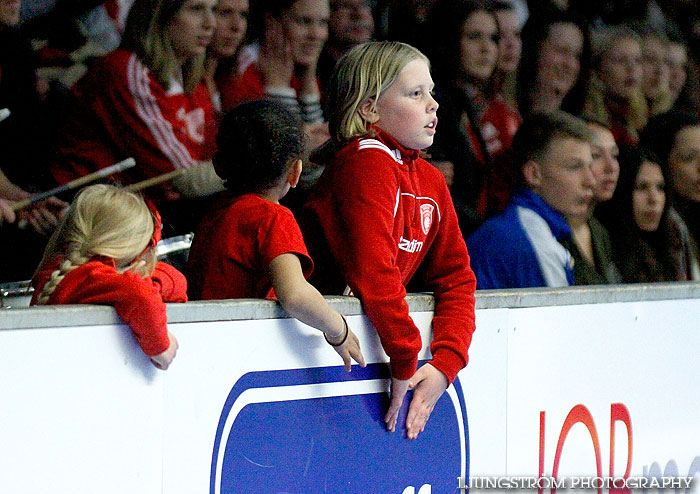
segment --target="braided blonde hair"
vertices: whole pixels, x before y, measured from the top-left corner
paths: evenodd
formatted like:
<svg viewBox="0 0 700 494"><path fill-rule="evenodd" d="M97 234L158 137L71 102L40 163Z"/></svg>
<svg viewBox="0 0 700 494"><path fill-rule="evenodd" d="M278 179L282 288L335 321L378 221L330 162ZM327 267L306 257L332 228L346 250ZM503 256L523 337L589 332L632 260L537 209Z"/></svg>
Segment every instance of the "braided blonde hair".
<svg viewBox="0 0 700 494"><path fill-rule="evenodd" d="M37 304L45 304L67 273L89 261L93 256L102 256L114 259L118 271L123 272L131 269L143 276L148 276L154 269L156 260L154 248L149 249L144 255L140 256L149 245L154 231L154 219L142 197L115 186L100 184L85 187L75 198L67 214L49 242L41 265L58 255L64 258L59 268L53 272L37 299ZM145 260L145 267L135 261Z"/></svg>

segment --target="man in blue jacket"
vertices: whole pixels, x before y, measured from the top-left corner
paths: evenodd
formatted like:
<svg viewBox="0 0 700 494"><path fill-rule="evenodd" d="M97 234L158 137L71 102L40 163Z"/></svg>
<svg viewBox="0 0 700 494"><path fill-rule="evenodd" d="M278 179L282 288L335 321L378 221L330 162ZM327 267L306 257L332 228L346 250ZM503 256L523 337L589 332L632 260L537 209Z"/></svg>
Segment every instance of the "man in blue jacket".
<svg viewBox="0 0 700 494"><path fill-rule="evenodd" d="M514 137L513 144L514 166L519 168L521 185L514 193L507 208L500 214L488 220L468 238L467 243L471 259L471 266L477 277L477 289L536 287L544 286L557 287L574 285L573 260L565 245L571 242L571 230L566 220L567 216L581 216L591 207L595 180L591 170L592 160L590 142L593 136L584 122L564 112L558 111L531 115L525 119Z"/></svg>

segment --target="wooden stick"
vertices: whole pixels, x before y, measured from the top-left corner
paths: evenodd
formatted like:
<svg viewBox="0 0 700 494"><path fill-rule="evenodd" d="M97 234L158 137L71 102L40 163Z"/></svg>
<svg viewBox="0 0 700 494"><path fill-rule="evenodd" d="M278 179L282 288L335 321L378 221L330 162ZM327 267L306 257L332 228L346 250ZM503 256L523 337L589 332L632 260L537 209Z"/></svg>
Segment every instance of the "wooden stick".
<svg viewBox="0 0 700 494"><path fill-rule="evenodd" d="M13 210L16 211L34 203L66 191L76 189L88 183L93 182L105 177L125 170L136 165L134 158L128 158L118 163L84 176L50 190L36 194L26 199L12 203Z"/></svg>
<svg viewBox="0 0 700 494"><path fill-rule="evenodd" d="M188 169L179 169L154 177L150 178L134 184L125 187L125 190L133 192L139 191L145 188L153 186L172 179L185 172Z"/></svg>

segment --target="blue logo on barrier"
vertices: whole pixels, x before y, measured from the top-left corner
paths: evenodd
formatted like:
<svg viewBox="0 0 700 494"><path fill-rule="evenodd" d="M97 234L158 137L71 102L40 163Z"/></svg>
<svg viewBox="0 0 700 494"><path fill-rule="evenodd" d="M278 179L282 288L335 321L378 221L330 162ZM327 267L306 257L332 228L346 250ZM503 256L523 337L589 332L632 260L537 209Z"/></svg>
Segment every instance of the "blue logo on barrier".
<svg viewBox="0 0 700 494"><path fill-rule="evenodd" d="M226 401L219 421L213 451L210 487L210 494L353 494L458 493L457 477L469 477L467 412L458 378L438 402L424 431L415 441L406 439L404 432L408 401L401 410L396 434L386 432L383 416L388 406L387 383L389 373L386 364L370 364L364 369L355 366L349 375L340 367L331 367L255 372L244 375L233 387Z"/></svg>

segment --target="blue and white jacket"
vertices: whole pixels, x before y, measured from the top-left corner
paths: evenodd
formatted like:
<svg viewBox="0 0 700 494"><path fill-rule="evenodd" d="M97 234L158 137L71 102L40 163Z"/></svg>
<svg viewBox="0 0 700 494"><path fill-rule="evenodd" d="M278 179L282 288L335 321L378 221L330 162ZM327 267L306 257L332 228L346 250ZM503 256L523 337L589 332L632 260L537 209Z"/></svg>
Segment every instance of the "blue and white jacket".
<svg viewBox="0 0 700 494"><path fill-rule="evenodd" d="M477 289L484 289L536 287L546 286L551 287L569 286L574 284L573 258L562 243L571 239L571 230L564 217L548 205L540 196L528 189L519 189L514 193L508 206L502 213L488 220L468 238L467 244L471 259L471 266L477 278Z"/></svg>

